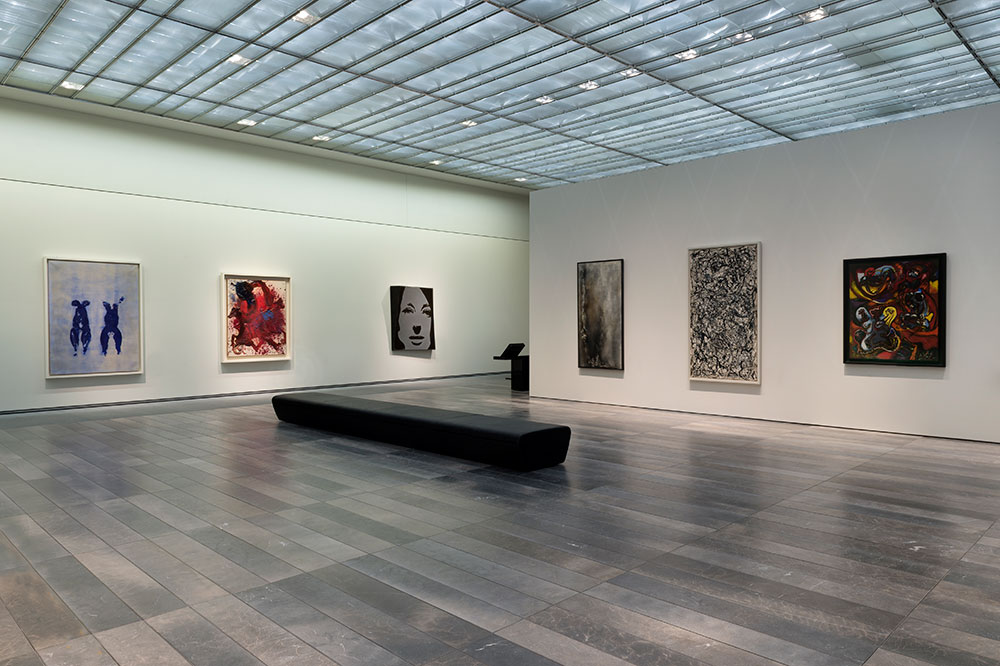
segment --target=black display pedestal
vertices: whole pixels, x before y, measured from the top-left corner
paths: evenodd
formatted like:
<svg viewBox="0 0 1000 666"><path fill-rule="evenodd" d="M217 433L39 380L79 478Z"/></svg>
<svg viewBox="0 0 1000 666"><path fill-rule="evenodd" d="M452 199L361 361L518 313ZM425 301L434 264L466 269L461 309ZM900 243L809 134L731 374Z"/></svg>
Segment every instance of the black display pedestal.
<svg viewBox="0 0 1000 666"><path fill-rule="evenodd" d="M521 350L525 347L524 343L509 343L501 354L493 357L496 360L511 360L511 388L515 391L529 391L529 356L519 356Z"/></svg>
<svg viewBox="0 0 1000 666"><path fill-rule="evenodd" d="M513 391L529 391L529 356L519 356L511 359L511 387Z"/></svg>

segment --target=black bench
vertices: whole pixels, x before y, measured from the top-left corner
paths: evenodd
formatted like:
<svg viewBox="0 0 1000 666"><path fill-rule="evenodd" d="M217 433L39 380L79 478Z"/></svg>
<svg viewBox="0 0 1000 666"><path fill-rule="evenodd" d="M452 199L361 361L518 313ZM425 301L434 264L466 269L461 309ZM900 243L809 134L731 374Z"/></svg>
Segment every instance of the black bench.
<svg viewBox="0 0 1000 666"><path fill-rule="evenodd" d="M566 458L570 436L570 427L534 422L521 419L496 417L315 392L274 395L272 402L277 417L283 421L386 442L526 471L561 464Z"/></svg>

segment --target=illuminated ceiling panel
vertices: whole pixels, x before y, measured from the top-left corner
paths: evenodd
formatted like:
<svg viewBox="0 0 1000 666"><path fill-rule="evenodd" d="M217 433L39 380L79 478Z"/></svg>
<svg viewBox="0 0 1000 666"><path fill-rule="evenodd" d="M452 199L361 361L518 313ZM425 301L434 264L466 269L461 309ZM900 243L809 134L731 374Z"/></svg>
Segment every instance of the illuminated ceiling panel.
<svg viewBox="0 0 1000 666"><path fill-rule="evenodd" d="M317 0L0 0L0 84L341 152L533 189L580 181L1000 100L1000 1L989 0L787 0Z"/></svg>

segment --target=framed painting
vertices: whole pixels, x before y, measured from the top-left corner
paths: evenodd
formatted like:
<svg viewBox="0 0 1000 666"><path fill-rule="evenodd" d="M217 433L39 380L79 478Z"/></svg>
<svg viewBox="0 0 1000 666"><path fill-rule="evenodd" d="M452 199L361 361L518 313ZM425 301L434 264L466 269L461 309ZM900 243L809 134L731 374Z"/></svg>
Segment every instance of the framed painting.
<svg viewBox="0 0 1000 666"><path fill-rule="evenodd" d="M624 370L623 291L623 259L577 263L578 329L578 367L585 368Z"/></svg>
<svg viewBox="0 0 1000 666"><path fill-rule="evenodd" d="M391 349L395 351L422 351L435 349L433 288L409 286L390 286Z"/></svg>
<svg viewBox="0 0 1000 666"><path fill-rule="evenodd" d="M843 363L883 364L945 367L945 323L946 253L844 260L844 298Z"/></svg>
<svg viewBox="0 0 1000 666"><path fill-rule="evenodd" d="M223 363L291 360L290 345L290 278L247 275L224 274L222 278L223 298Z"/></svg>
<svg viewBox="0 0 1000 666"><path fill-rule="evenodd" d="M46 378L139 374L143 373L142 294L140 265L132 262L111 262L46 258L44 263L46 292Z"/></svg>
<svg viewBox="0 0 1000 666"><path fill-rule="evenodd" d="M689 376L691 380L760 384L760 243L690 249L689 254Z"/></svg>

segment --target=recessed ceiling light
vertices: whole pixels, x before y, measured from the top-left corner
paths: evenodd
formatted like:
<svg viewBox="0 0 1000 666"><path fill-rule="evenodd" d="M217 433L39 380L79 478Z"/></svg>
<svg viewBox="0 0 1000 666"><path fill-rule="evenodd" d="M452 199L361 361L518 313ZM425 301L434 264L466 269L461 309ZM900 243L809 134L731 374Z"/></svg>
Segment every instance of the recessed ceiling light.
<svg viewBox="0 0 1000 666"><path fill-rule="evenodd" d="M247 118L242 119L238 120L237 124L245 126L254 126L258 123L254 120Z"/></svg>
<svg viewBox="0 0 1000 666"><path fill-rule="evenodd" d="M525 182L527 179L523 177L519 177L514 179L517 182Z"/></svg>
<svg viewBox="0 0 1000 666"><path fill-rule="evenodd" d="M81 84L75 83L68 81L64 81L60 83L60 87L70 90L75 91L80 91L85 87Z"/></svg>
<svg viewBox="0 0 1000 666"><path fill-rule="evenodd" d="M534 99L540 104L547 104L551 103L555 101L555 99L549 96L542 96Z"/></svg>
<svg viewBox="0 0 1000 666"><path fill-rule="evenodd" d="M681 60L690 60L695 58L698 56L698 52L694 49L688 49L688 50L675 54L675 57Z"/></svg>
<svg viewBox="0 0 1000 666"><path fill-rule="evenodd" d="M254 61L239 54L234 54L228 58L226 61L241 66L245 66Z"/></svg>
<svg viewBox="0 0 1000 666"><path fill-rule="evenodd" d="M599 87L598 83L594 81L586 81L588 82L580 83L578 87L584 90L593 90Z"/></svg>
<svg viewBox="0 0 1000 666"><path fill-rule="evenodd" d="M461 122L462 125L468 127L472 127L477 125L478 124L476 121L472 120L466 120Z"/></svg>
<svg viewBox="0 0 1000 666"><path fill-rule="evenodd" d="M302 10L293 16L293 20L304 24L310 26L314 24L319 21L319 17L315 16L311 14L306 10Z"/></svg>
<svg viewBox="0 0 1000 666"><path fill-rule="evenodd" d="M442 164L442 160L436 159L429 162L429 163L436 166Z"/></svg>
<svg viewBox="0 0 1000 666"><path fill-rule="evenodd" d="M639 75L643 72L635 68L629 68L618 73L622 76L626 78L631 78Z"/></svg>
<svg viewBox="0 0 1000 666"><path fill-rule="evenodd" d="M807 23L820 20L829 16L828 12L822 7L818 7L818 8L808 12L799 15L801 20Z"/></svg>
<svg viewBox="0 0 1000 666"><path fill-rule="evenodd" d="M327 135L317 135L312 137L312 140L322 142L326 142L331 140L331 137Z"/></svg>
<svg viewBox="0 0 1000 666"><path fill-rule="evenodd" d="M728 39L731 43L736 44L752 41L754 37L751 33L747 32L741 32L736 34L729 37Z"/></svg>

